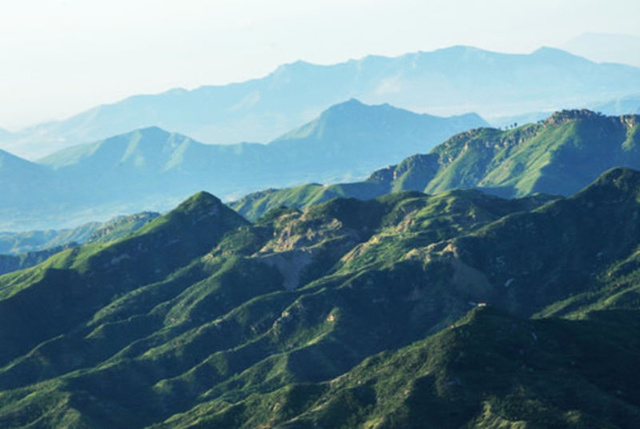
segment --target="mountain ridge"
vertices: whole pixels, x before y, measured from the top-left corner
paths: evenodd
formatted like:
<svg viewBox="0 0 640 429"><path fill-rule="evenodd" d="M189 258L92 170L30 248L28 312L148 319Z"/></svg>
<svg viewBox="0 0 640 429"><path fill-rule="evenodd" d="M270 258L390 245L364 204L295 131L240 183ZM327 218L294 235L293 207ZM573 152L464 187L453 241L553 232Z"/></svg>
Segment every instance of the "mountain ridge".
<svg viewBox="0 0 640 429"><path fill-rule="evenodd" d="M368 104L388 103L414 111L442 115L460 114L474 110L484 117L524 114L528 112L573 107L581 107L636 93L640 90L640 70L630 66L593 63L571 54L549 48L532 54L504 54L476 49L455 47L431 52L414 53L396 57L370 57L327 66L299 63L286 64L264 77L225 86L205 86L192 90L170 91L155 95L133 96L118 103L102 106L59 122L39 125L15 135L13 141L2 146L19 154L40 157L66 146L101 139L138 128L154 125L209 143L233 143L241 141L271 141L291 129L307 122L332 105L354 97Z"/></svg>
<svg viewBox="0 0 640 429"><path fill-rule="evenodd" d="M41 160L39 164L24 164L40 170L49 179L36 186L28 175L22 180L14 180L11 185L19 189L10 195L0 196L5 208L0 208L0 229L33 229L66 227L92 220L103 220L116 215L144 210L164 211L195 191L206 189L226 198L267 187L282 186L310 181L337 181L364 178L373 170L417 151L426 150L457 132L487 124L477 115L447 118L418 114L389 106L370 106L353 100L334 107L315 121L268 144L246 143L231 145L207 145L180 134L167 132L157 127L149 127L99 141L62 150ZM20 209L20 217L13 214ZM12 212L5 207L15 207Z"/></svg>
<svg viewBox="0 0 640 429"><path fill-rule="evenodd" d="M459 188L476 188L506 197L531 195L536 193L565 195L571 195L590 183L607 170L617 166L640 167L639 149L640 139L640 115L628 115L609 117L583 109L557 112L543 121L508 130L480 128L458 134L436 147L428 154L410 156L398 164L373 172L366 181L323 186L315 184L280 190L276 189L250 194L230 205L252 220L258 217L267 209L281 205L301 208L339 196L367 199L401 190L409 190L432 193Z"/></svg>
<svg viewBox="0 0 640 429"><path fill-rule="evenodd" d="M44 428L64 425L127 427L308 427L315 424L346 429L375 423L384 428L419 427L426 421L443 421L451 427L522 423L571 427L633 426L640 418L637 379L627 376L638 349L637 282L624 280L640 276L637 254L640 232L633 221L640 211L640 172L619 168L610 171L575 196L550 200L532 198L508 200L473 190L458 190L430 196L417 192L400 192L373 200L335 199L301 211L280 209L251 225L207 193L196 194L171 212L115 243L88 245L58 254L37 267L0 277L0 307L19 311L0 311L2 343L0 377L0 425L22 429L36 421ZM288 288L291 271L297 272L297 284ZM39 318L24 323L37 310Z"/></svg>

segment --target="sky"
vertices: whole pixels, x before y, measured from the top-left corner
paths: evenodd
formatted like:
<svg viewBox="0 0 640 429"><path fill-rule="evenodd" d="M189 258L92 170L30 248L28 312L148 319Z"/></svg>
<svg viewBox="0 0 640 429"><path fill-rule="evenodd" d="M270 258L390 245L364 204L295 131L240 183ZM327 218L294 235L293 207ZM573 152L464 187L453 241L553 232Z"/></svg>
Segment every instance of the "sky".
<svg viewBox="0 0 640 429"><path fill-rule="evenodd" d="M619 33L640 36L640 2L635 0L332 0L54 0L0 0L0 126L13 130L47 120L61 119L99 104L114 102L133 94L161 92L175 87L192 88L204 85L221 84L263 76L282 64L300 60L323 64L329 64L373 54L393 56L420 50L427 51L454 45L469 45L500 52L529 53L541 46L558 46L583 33Z"/></svg>

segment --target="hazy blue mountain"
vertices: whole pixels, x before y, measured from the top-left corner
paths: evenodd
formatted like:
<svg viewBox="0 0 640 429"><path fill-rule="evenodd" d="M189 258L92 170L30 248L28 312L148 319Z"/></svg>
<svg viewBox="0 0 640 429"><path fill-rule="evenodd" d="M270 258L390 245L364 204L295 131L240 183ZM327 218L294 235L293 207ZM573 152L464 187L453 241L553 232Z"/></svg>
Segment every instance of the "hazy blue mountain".
<svg viewBox="0 0 640 429"><path fill-rule="evenodd" d="M611 116L619 116L633 114L640 114L640 95L630 95L624 97L618 98L604 102L593 103L585 107L589 110ZM500 128L508 129L514 126L542 121L553 114L552 110L542 112L532 112L524 114L511 116L503 116L492 118L491 125Z"/></svg>
<svg viewBox="0 0 640 429"><path fill-rule="evenodd" d="M15 156L5 151L0 150L0 184L2 187L3 194L17 192L12 189L18 189L25 182L30 180L32 181L36 180L40 183L39 181L47 180L51 177L51 172L47 168Z"/></svg>
<svg viewBox="0 0 640 429"><path fill-rule="evenodd" d="M0 275L28 268L38 264L46 260L50 257L65 250L84 244L113 242L138 230L152 220L158 217L159 213L143 212L132 215L120 216L103 223L92 222L73 229L23 232L23 233L0 233Z"/></svg>
<svg viewBox="0 0 640 429"><path fill-rule="evenodd" d="M119 216L108 221L100 224L83 243L106 243L120 239L136 231L144 226L151 221L160 216L160 214L155 212L142 212L130 215Z"/></svg>
<svg viewBox="0 0 640 429"><path fill-rule="evenodd" d="M90 222L71 229L30 231L20 232L0 232L0 253L5 255L9 254L13 255L44 250L65 245L69 243L84 243L101 224L98 222Z"/></svg>
<svg viewBox="0 0 640 429"><path fill-rule="evenodd" d="M374 172L366 181L331 185L310 184L288 189L270 189L251 194L231 204L234 209L251 219L259 217L267 210L280 206L303 208L338 196L368 199L394 192L408 190L436 193L452 189L479 188L494 194L509 197L536 194L571 195L611 168L618 166L640 168L640 115L606 116L586 110L572 110L555 113L544 121L507 130L481 128L468 131L455 136L434 148L430 153L411 156L398 164Z"/></svg>
<svg viewBox="0 0 640 429"><path fill-rule="evenodd" d="M49 248L43 250L33 251L17 254L0 254L0 275L28 268L36 265L46 260L51 256L70 248L78 246L78 244L74 242L70 242L63 245Z"/></svg>
<svg viewBox="0 0 640 429"><path fill-rule="evenodd" d="M0 150L0 216L3 220L10 219L18 219L26 225L32 222L38 223L39 217L38 210L42 207L55 205L59 196L66 192L60 181L53 171L48 167L30 162ZM0 222L0 230L5 230L11 223Z"/></svg>
<svg viewBox="0 0 640 429"><path fill-rule="evenodd" d="M128 237L105 244L90 244L64 251L31 268L0 277L0 427L13 429L94 428L383 428L568 428L572 429L633 428L640 426L640 380L635 376L640 350L640 222L640 172L619 168L610 170L578 194L546 203L535 198L504 199L474 190L456 190L433 195L406 191L367 201L338 198L305 210L275 209L252 225L213 196L202 191Z"/></svg>
<svg viewBox="0 0 640 429"><path fill-rule="evenodd" d="M589 59L593 61L600 62L628 64L636 67L640 67L640 37L626 34L615 34L587 33L574 38L559 47L572 53Z"/></svg>
<svg viewBox="0 0 640 429"><path fill-rule="evenodd" d="M0 196L13 211L6 213L0 208L0 229L64 227L79 224L88 220L104 220L115 215L146 210L164 211L187 196L201 189L207 189L225 197L238 196L267 187L289 186L312 181L332 182L364 179L373 170L398 161L411 154L426 151L458 132L488 124L475 114L444 118L415 113L387 105L367 106L354 99L330 108L313 121L267 144L205 145L183 135L168 132L156 127L147 128L88 144L68 148L46 157L35 164L15 158L14 162L36 170L48 179L39 184L31 181L36 173L26 172L21 176L10 171L20 170L18 165L6 173L7 181L15 176L20 190L11 201L5 196ZM39 194L46 194L48 199L43 201Z"/></svg>
<svg viewBox="0 0 640 429"><path fill-rule="evenodd" d="M48 166L27 161L0 150L0 186L2 190L0 194L0 231L27 231L68 228L86 223L90 220L105 221L116 215L135 212L137 210L130 210L120 202L99 206L91 206L87 198L92 202L96 202L88 188L91 186L88 179L64 177ZM94 178L97 172L93 171L89 175ZM77 203L82 202L84 206Z"/></svg>
<svg viewBox="0 0 640 429"><path fill-rule="evenodd" d="M50 166L61 173L85 177L99 170L103 188L111 183L135 181L137 187L147 190L154 187L174 187L185 186L190 189L211 188L221 195L243 191L242 186L260 187L311 180L332 181L352 177L365 176L374 168L398 161L410 154L431 148L457 132L486 125L478 115L472 114L448 118L441 118L395 108L389 105L369 106L354 99L330 108L313 121L288 133L268 144L205 145L180 134L170 133L156 127L144 129L90 144L70 148L41 159L39 163Z"/></svg>
<svg viewBox="0 0 640 429"><path fill-rule="evenodd" d="M294 169L296 178L308 178L313 181L334 182L346 174L352 177L367 176L374 164L380 166L397 162L404 158L403 154L410 154L422 151L427 147L432 147L454 134L454 130L464 130L489 125L475 113L445 118L441 118L425 114L417 114L385 104L377 106L367 106L353 99L347 102L334 106L321 114L317 119L271 142L267 148L277 156L271 163L282 162L288 168Z"/></svg>
<svg viewBox="0 0 640 429"><path fill-rule="evenodd" d="M640 95L633 95L610 101L596 106L595 106L593 110L609 115L640 114Z"/></svg>
<svg viewBox="0 0 640 429"><path fill-rule="evenodd" d="M14 153L35 158L75 144L102 139L139 128L157 126L208 143L233 143L243 141L270 141L282 134L311 120L330 106L355 97L369 104L387 103L414 111L440 115L454 115L474 111L486 118L574 107L585 107L592 103L640 92L640 69L622 65L598 64L556 49L543 48L527 55L501 54L468 47L458 46L431 52L419 52L392 58L373 56L328 66L298 62L282 66L264 78L222 86L206 86L192 90L175 89L161 94L135 96L114 104L100 106L65 120L36 126L23 131L13 142L2 147Z"/></svg>
<svg viewBox="0 0 640 429"><path fill-rule="evenodd" d="M35 231L17 232L0 232L0 255L12 254L13 255L43 251L54 248L59 248L72 243L82 244L84 243L112 241L136 230L160 214L149 211L126 216L119 216L103 223L97 222L90 222L71 229Z"/></svg>

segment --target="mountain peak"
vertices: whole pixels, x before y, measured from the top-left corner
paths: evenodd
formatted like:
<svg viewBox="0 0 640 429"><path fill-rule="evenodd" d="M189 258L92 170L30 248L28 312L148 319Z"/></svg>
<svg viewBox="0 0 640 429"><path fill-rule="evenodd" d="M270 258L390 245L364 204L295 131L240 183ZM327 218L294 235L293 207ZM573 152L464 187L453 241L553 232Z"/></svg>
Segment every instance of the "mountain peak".
<svg viewBox="0 0 640 429"><path fill-rule="evenodd" d="M331 106L323 112L328 112L334 110L338 110L348 108L355 108L370 107L356 98L351 98L347 100L346 101L335 104Z"/></svg>
<svg viewBox="0 0 640 429"><path fill-rule="evenodd" d="M332 105L327 109L321 113L320 118L337 113L342 114L346 112L356 112L368 110L376 108L381 106L385 106L392 107L387 104L381 105L370 105L366 104L355 98L351 98L346 101Z"/></svg>
<svg viewBox="0 0 640 429"><path fill-rule="evenodd" d="M204 212L206 211L212 213L219 210L221 207L225 207L221 200L215 196L205 191L200 191L190 197L181 203L175 210L183 213L200 212Z"/></svg>
<svg viewBox="0 0 640 429"><path fill-rule="evenodd" d="M175 148L187 141L192 141L188 137L168 131L156 126L149 126L113 136L99 141L70 147L49 155L38 162L57 169L69 167L94 169L99 168L106 169L108 165L115 166L121 166L128 163L136 168L148 167L154 164L158 169L165 165ZM91 165L85 164L91 160Z"/></svg>
<svg viewBox="0 0 640 429"><path fill-rule="evenodd" d="M149 126L147 127L143 127L122 135L124 138L128 137L133 140L146 141L154 142L154 143L167 141L174 133L171 132L157 126Z"/></svg>
<svg viewBox="0 0 640 429"><path fill-rule="evenodd" d="M176 235L182 237L186 241L190 241L186 246L192 250L197 248L196 254L206 250L228 231L249 223L243 217L222 203L220 199L207 192L202 191L193 195L184 201L175 209L152 221L137 234L144 235L165 237L169 235Z"/></svg>
<svg viewBox="0 0 640 429"><path fill-rule="evenodd" d="M467 45L455 45L449 47L438 49L432 52L449 52L458 54L467 53L494 53L494 52Z"/></svg>
<svg viewBox="0 0 640 429"><path fill-rule="evenodd" d="M165 141L172 133L157 126L149 126L145 127L139 128L123 133L112 136L102 140L101 143L105 143L109 144L114 141L135 141L133 140L142 141ZM86 145L79 145L77 146L73 146L69 149L85 146ZM54 155L60 152L57 152L51 155Z"/></svg>
<svg viewBox="0 0 640 429"><path fill-rule="evenodd" d="M596 193L601 194L604 192L607 196L613 195L615 191L624 193L637 198L640 191L640 171L622 167L616 167L605 172L601 175L589 186L577 195L592 194Z"/></svg>
<svg viewBox="0 0 640 429"><path fill-rule="evenodd" d="M532 55L539 56L549 56L570 57L575 57L575 55L561 49L547 46L543 46L532 52Z"/></svg>
<svg viewBox="0 0 640 429"><path fill-rule="evenodd" d="M554 112L550 117L545 120L545 123L549 125L563 124L569 122L581 119L596 119L604 117L602 114L585 109L575 109L571 110L565 110Z"/></svg>
<svg viewBox="0 0 640 429"><path fill-rule="evenodd" d="M417 136L421 134L425 136L429 135L430 131L438 128L440 123L451 122L458 131L487 125L478 115L464 115L456 117L444 118L422 113L417 113L385 103L376 105L366 104L355 98L351 98L343 102L334 105L325 110L314 120L274 140L270 144L299 139L328 139L332 141L344 141L347 135L362 138L363 133L375 133L378 140L398 129L412 130L408 138L415 141ZM421 141L409 153L424 152L431 148L425 145L424 139L417 139ZM397 162L401 159L387 159L381 162ZM445 133L443 138L436 139L441 141L450 136ZM351 137L350 142L356 141ZM406 139L403 144L407 144Z"/></svg>
<svg viewBox="0 0 640 429"><path fill-rule="evenodd" d="M147 126L149 127L144 127L137 130L139 133L144 134L169 134L171 133L163 129L158 126Z"/></svg>
<svg viewBox="0 0 640 429"><path fill-rule="evenodd" d="M306 61L298 60L290 63L283 64L277 67L269 76L273 77L277 77L291 73L299 72L313 67L317 67L320 66Z"/></svg>
<svg viewBox="0 0 640 429"><path fill-rule="evenodd" d="M166 215L172 219L181 219L180 223L186 221L192 225L198 225L199 229L203 229L202 234L206 235L210 233L203 230L229 230L249 223L243 217L227 206L217 197L205 191L201 191L193 195L183 202L175 209Z"/></svg>
<svg viewBox="0 0 640 429"><path fill-rule="evenodd" d="M334 106L346 105L347 106L366 106L366 105L356 98L351 98L346 101L342 103L340 103Z"/></svg>
<svg viewBox="0 0 640 429"><path fill-rule="evenodd" d="M320 114L319 118L326 118L334 114L344 115L346 113L366 113L368 112L373 113L377 112L385 114L396 112L397 114L409 117L421 117L432 116L427 114L418 113L386 103L378 104L367 104L355 98L351 98L346 101L333 105Z"/></svg>

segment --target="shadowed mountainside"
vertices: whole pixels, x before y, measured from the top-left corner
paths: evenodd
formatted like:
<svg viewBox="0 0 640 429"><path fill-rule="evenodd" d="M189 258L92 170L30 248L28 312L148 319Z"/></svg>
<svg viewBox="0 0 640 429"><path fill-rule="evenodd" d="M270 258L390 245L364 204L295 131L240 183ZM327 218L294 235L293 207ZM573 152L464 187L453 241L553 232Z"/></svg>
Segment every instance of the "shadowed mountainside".
<svg viewBox="0 0 640 429"><path fill-rule="evenodd" d="M640 396L636 378L628 376L635 366L638 343L640 173L616 168L573 197L551 200L539 197L506 200L474 190L457 190L430 196L416 192L400 192L369 201L336 198L303 211L276 208L252 225L209 194L200 193L131 235L111 243L96 243L64 251L35 267L0 277L0 425L9 428L43 427L290 427L424 427L425 423L447 427L487 428L529 425L568 427L635 427L640 421Z"/></svg>

